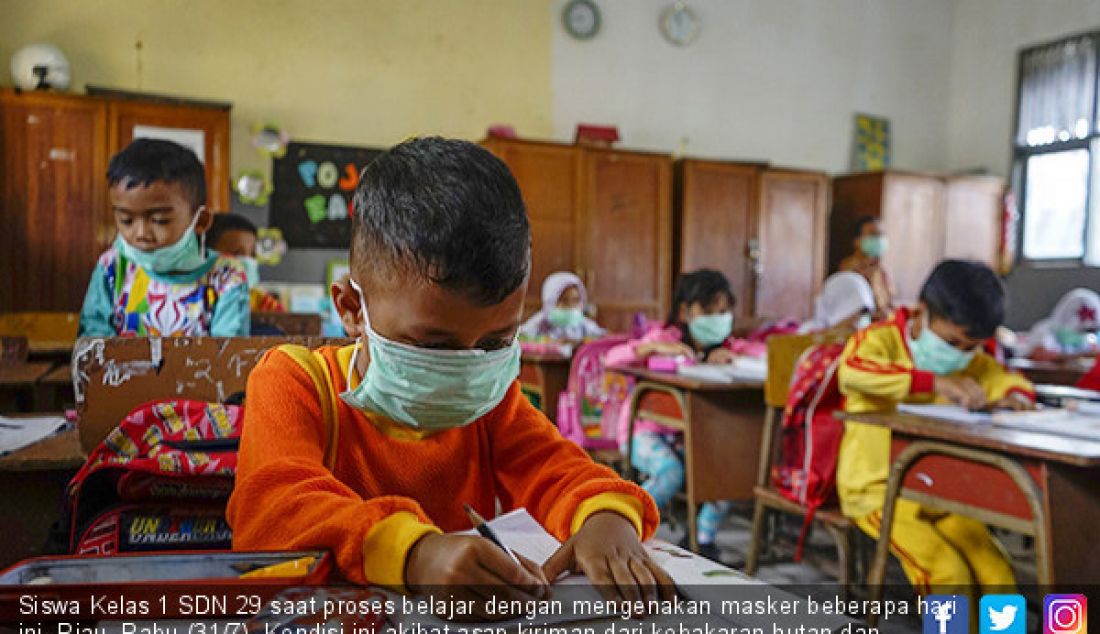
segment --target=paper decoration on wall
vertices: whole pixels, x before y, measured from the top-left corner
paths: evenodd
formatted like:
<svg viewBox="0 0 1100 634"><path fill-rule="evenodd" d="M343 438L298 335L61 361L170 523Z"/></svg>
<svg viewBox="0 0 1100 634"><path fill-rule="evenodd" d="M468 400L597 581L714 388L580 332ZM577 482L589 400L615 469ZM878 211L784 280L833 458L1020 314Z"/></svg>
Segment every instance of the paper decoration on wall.
<svg viewBox="0 0 1100 634"><path fill-rule="evenodd" d="M257 235L256 252L257 261L261 264L271 266L278 265L287 251L287 242L284 240L282 231L277 227L264 227L258 229Z"/></svg>
<svg viewBox="0 0 1100 634"><path fill-rule="evenodd" d="M265 124L253 124L252 131L253 136L251 141L254 148L263 155L273 158L282 158L286 153L290 135L277 125L269 123Z"/></svg>
<svg viewBox="0 0 1100 634"><path fill-rule="evenodd" d="M273 189L271 182L261 170L241 170L232 184L240 202L248 205L265 206Z"/></svg>
<svg viewBox="0 0 1100 634"><path fill-rule="evenodd" d="M855 134L851 166L853 171L879 171L890 167L891 155L890 123L888 119L864 114L855 114Z"/></svg>
<svg viewBox="0 0 1100 634"><path fill-rule="evenodd" d="M352 201L361 170L384 150L373 148L312 144L291 142L285 157L273 160L274 192L271 197L271 224L282 229L290 247L323 248L347 248L350 244L350 219L353 212Z"/></svg>

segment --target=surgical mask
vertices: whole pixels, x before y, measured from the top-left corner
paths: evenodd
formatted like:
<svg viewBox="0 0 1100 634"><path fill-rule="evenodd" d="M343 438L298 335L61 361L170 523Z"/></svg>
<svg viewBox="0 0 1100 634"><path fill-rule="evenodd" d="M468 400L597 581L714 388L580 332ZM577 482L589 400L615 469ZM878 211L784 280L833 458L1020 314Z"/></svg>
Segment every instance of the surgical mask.
<svg viewBox="0 0 1100 634"><path fill-rule="evenodd" d="M1069 329L1058 329L1055 334L1056 339L1063 348L1074 350L1086 348L1088 341L1088 333Z"/></svg>
<svg viewBox="0 0 1100 634"><path fill-rule="evenodd" d="M966 352L961 351L945 341L934 332L926 322L919 337L915 341L907 336L909 346L915 366L920 369L942 376L953 374L966 368L975 356L977 349Z"/></svg>
<svg viewBox="0 0 1100 634"><path fill-rule="evenodd" d="M362 292L353 279L350 283L360 295L363 322L370 358L369 366L359 385L339 395L350 406L361 411L381 414L391 419L422 430L442 430L466 426L498 406L519 374L521 353L518 341L500 350L431 350L387 340L372 329ZM348 369L354 368L361 344L357 344Z"/></svg>
<svg viewBox="0 0 1100 634"><path fill-rule="evenodd" d="M584 314L580 308L559 308L555 307L548 312L547 317L548 321L554 326L560 328L565 328L578 326L584 322Z"/></svg>
<svg viewBox="0 0 1100 634"><path fill-rule="evenodd" d="M150 251L143 251L133 246L124 239L120 233L116 239L115 246L124 257L134 262L147 271L159 274L165 274L175 272L189 272L195 270L205 262L205 233L200 240L194 231L202 210L201 207L196 213L184 234L173 244Z"/></svg>
<svg viewBox="0 0 1100 634"><path fill-rule="evenodd" d="M887 238L880 235L878 236L866 236L860 239L860 248L867 256L879 258L883 256L887 250L888 246Z"/></svg>
<svg viewBox="0 0 1100 634"><path fill-rule="evenodd" d="M255 286L260 282L259 267L259 262L253 257L246 256L238 258L245 270L247 278L247 283L250 288Z"/></svg>
<svg viewBox="0 0 1100 634"><path fill-rule="evenodd" d="M724 312L715 314L701 315L691 320L688 325L692 339L704 348L718 345L725 341L732 333L733 323L733 316L731 312Z"/></svg>

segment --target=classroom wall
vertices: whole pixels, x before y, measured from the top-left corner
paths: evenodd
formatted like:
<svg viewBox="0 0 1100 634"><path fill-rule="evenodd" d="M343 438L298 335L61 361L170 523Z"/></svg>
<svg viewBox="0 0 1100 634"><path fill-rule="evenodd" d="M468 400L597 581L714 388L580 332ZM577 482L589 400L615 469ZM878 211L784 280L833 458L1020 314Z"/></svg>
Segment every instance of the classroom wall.
<svg viewBox="0 0 1100 634"><path fill-rule="evenodd" d="M1100 3L1095 0L955 0L953 12L953 37L950 69L949 124L947 167L955 169L979 168L1003 176L1008 175L1011 159L1011 139L1014 129L1018 53L1021 48L1089 30L1100 29ZM1010 295L1009 326L1024 329L1047 315L1059 298L1066 292L1079 286L1100 289L1100 269L1021 268L1014 271L1007 280Z"/></svg>
<svg viewBox="0 0 1100 634"><path fill-rule="evenodd" d="M689 4L702 21L697 41L681 49L666 42L658 29L658 19L669 0L599 0L604 20L601 33L589 41L576 41L556 24L553 33L552 95L554 136L571 139L577 122L617 123L625 146L722 158L766 159L779 164L845 172L850 161L853 114L857 111L888 117L892 122L894 166L910 169L940 169L943 165L951 33L951 0L692 0ZM566 0L554 0L555 19L563 6Z"/></svg>

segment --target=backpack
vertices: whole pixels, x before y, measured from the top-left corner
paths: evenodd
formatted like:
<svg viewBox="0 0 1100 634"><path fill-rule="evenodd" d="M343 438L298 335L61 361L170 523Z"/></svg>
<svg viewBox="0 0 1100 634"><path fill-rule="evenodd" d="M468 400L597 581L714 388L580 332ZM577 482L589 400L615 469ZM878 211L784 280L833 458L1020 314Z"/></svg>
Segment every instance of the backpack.
<svg viewBox="0 0 1100 634"><path fill-rule="evenodd" d="M134 409L92 452L66 489L62 518L51 532L48 551L75 554L111 555L121 552L168 550L219 550L232 548L232 532L225 519L225 507L232 492L244 419L244 406L182 399L150 401ZM328 431L323 463L330 470L334 464L336 447L335 400L327 367L320 355L301 346L284 345L277 347L304 369L319 392L322 415Z"/></svg>
<svg viewBox="0 0 1100 634"><path fill-rule="evenodd" d="M237 464L237 452L243 420L243 407L183 399L151 401L133 410L91 453L66 490L61 529L67 533L66 552L79 555L110 555L121 552L160 550L225 549L231 547L231 532L224 518L224 508L231 492Z"/></svg>
<svg viewBox="0 0 1100 634"><path fill-rule="evenodd" d="M845 424L833 416L834 411L842 408L843 400L837 384L837 371L844 348L844 343L830 343L812 347L802 355L795 367L782 420L779 454L773 466L771 475L774 488L785 498L801 505L807 509L795 556L796 561L800 560L805 540L817 509L835 499L837 458Z"/></svg>
<svg viewBox="0 0 1100 634"><path fill-rule="evenodd" d="M556 422L562 435L587 449L615 449L617 445L615 439L618 413L631 388L630 382L620 374L606 372L603 362L606 351L629 340L624 335L610 335L580 346L573 357L566 389L558 397Z"/></svg>

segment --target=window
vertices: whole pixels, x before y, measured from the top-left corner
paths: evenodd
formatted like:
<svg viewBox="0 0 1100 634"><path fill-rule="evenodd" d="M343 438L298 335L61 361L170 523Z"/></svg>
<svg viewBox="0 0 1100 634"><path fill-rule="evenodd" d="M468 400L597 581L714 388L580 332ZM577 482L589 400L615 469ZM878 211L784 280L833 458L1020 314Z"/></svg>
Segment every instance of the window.
<svg viewBox="0 0 1100 634"><path fill-rule="evenodd" d="M1100 190L1092 185L1100 183L1100 132L1098 128L1097 90L1100 67L1100 36L1100 32L1076 36L1022 51L1019 58L1018 120L1014 142L1014 184L1023 204L1022 257L1029 262L1053 262L1070 265L1100 266Z"/></svg>

